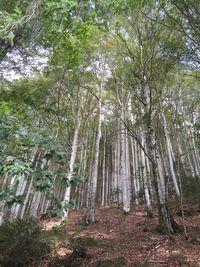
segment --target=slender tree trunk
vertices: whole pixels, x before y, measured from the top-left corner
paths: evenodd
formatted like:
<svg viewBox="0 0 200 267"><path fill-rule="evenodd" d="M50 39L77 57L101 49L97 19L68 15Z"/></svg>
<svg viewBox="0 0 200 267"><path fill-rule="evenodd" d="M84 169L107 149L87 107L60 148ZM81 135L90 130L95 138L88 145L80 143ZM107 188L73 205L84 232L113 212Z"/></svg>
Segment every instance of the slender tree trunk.
<svg viewBox="0 0 200 267"><path fill-rule="evenodd" d="M130 185L129 178L128 174L129 174L128 170L129 166L128 152L127 139L127 131L124 126L124 124L121 120L121 125L120 129L121 135L121 170L122 188L122 194L123 206L123 210L125 213L129 213L130 211ZM126 117L124 107L122 109L122 118L124 122L126 119Z"/></svg>
<svg viewBox="0 0 200 267"><path fill-rule="evenodd" d="M146 106L145 104L144 108L145 112L148 116L147 128L146 137L147 138L146 142L148 145L148 149L151 160L152 166L152 172L155 190L158 205L159 217L159 225L158 227L160 232L171 234L177 233L181 229L178 225L174 220L170 213L166 197L166 193L165 186L164 177L162 169L160 156L158 151L156 135L153 123L154 114L152 110L152 91L147 82L147 78L143 72L145 66L142 66L143 83L143 87Z"/></svg>
<svg viewBox="0 0 200 267"><path fill-rule="evenodd" d="M134 150L133 140L131 137L131 150L132 154L133 168L132 173L133 171L133 179L132 177L133 183L133 187L135 195L135 202L137 206L139 204L138 195L139 193L137 185L137 172L136 174L137 166L137 161L136 157L135 153L136 154Z"/></svg>
<svg viewBox="0 0 200 267"><path fill-rule="evenodd" d="M96 221L96 200L97 184L98 172L99 160L100 142L102 133L101 132L102 119L101 110L101 102L99 102L99 113L98 115L99 119L97 133L96 138L95 149L94 160L92 169L92 173L91 178L89 191L88 208L86 219L86 224L93 223Z"/></svg>
<svg viewBox="0 0 200 267"><path fill-rule="evenodd" d="M149 217L153 217L152 206L149 190L148 182L149 176L148 178L148 173L146 163L146 158L143 150L141 150L141 160L142 166L143 178L144 192L147 208L147 216ZM145 143L145 139L144 134L142 128L141 131L141 142L144 148L145 147L146 147Z"/></svg>
<svg viewBox="0 0 200 267"><path fill-rule="evenodd" d="M102 198L101 205L104 206L105 204L105 182L106 166L106 137L105 135L103 150L103 162L102 169L103 167L102 174L102 193L101 200Z"/></svg>
<svg viewBox="0 0 200 267"><path fill-rule="evenodd" d="M81 124L81 119L79 115L79 113L77 119L77 124L75 129L73 141L72 145L72 149L71 154L69 166L69 173L67 179L69 182L71 179L73 174L75 162L79 144L79 132ZM69 203L70 199L70 196L71 188L72 187L68 186L65 191L63 200ZM68 215L69 211L69 209L63 209L63 215L62 219L64 220Z"/></svg>
<svg viewBox="0 0 200 267"><path fill-rule="evenodd" d="M168 131L166 119L164 114L162 110L161 109L161 114L163 125L164 132L165 136L167 152L167 154L169 162L169 167L172 179L174 186L175 191L178 197L180 197L180 191L177 180L174 168L173 158L172 149L169 133Z"/></svg>

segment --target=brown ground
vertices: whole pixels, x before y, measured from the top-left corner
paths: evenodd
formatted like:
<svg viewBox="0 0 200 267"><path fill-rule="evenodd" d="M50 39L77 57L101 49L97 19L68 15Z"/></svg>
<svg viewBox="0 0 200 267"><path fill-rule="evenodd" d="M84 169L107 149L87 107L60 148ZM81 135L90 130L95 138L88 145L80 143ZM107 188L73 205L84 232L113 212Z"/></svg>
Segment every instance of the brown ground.
<svg viewBox="0 0 200 267"><path fill-rule="evenodd" d="M73 265L72 249L62 247L56 250L61 260L66 258L68 263L61 265L51 265L54 266L68 266L107 267L111 266L115 267L126 266L157 266L200 266L200 212L193 212L193 214L185 217L185 223L188 234L188 240L182 233L171 238L167 236L157 233L156 229L157 221L156 216L152 219L147 219L143 206L139 207L128 215L123 215L122 211L115 204L110 207L99 208L97 211L97 223L86 226L82 226L82 219L84 215L84 211L75 211L70 214L69 219L69 223L62 227L64 232L72 234L76 238L82 238L89 237L103 240L100 244L88 246L86 250L86 256L78 263ZM108 260L115 260L115 263L109 265L109 262L102 264L102 262ZM180 216L175 218L180 224L182 220ZM52 226L52 220L45 225L48 227ZM124 265L120 265L120 262L124 262Z"/></svg>

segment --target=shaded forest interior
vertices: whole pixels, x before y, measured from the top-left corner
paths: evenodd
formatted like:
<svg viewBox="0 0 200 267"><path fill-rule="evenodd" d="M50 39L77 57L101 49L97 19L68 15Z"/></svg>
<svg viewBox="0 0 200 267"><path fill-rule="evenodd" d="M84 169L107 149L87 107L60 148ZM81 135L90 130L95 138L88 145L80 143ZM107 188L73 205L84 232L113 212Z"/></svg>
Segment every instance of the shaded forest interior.
<svg viewBox="0 0 200 267"><path fill-rule="evenodd" d="M195 0L169 0L165 1L125 0L21 0L15 1L1 0L0 7L0 267L56 266L100 266L200 266L200 80L200 2Z"/></svg>

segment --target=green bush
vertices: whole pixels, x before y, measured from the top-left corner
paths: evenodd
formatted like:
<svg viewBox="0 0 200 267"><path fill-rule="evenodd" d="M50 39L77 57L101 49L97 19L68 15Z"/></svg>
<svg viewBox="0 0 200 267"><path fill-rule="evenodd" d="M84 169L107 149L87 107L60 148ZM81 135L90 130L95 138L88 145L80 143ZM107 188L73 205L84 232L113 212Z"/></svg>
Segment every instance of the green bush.
<svg viewBox="0 0 200 267"><path fill-rule="evenodd" d="M17 219L13 221L7 221L3 223L0 227L0 266L7 267L28 267L45 258L49 254L51 250L50 245L46 238L43 234L42 228L36 220L30 218L28 219Z"/></svg>

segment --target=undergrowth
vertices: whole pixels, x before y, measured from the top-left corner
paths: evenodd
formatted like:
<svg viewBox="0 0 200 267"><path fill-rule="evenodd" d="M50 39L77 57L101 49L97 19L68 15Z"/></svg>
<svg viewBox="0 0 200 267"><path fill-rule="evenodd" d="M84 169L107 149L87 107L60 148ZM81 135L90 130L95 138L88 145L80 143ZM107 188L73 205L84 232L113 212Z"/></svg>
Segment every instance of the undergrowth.
<svg viewBox="0 0 200 267"><path fill-rule="evenodd" d="M50 241L43 231L40 225L36 220L30 218L28 219L17 219L13 221L7 221L3 223L0 227L0 262L1 266L6 267L24 267L35 266L36 262L38 262L43 259L47 258L51 251L51 246Z"/></svg>

